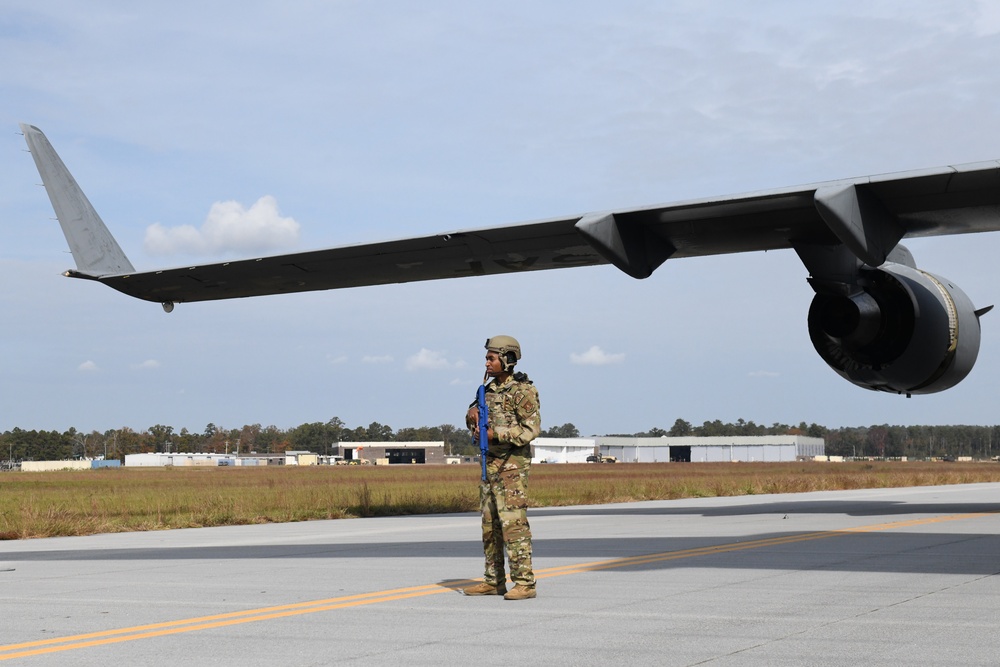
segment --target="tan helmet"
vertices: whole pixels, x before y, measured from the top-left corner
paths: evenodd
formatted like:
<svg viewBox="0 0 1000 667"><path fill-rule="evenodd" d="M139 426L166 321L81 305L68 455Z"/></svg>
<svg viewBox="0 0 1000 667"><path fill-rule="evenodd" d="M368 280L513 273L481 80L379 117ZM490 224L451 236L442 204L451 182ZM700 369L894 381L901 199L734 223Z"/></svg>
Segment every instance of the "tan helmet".
<svg viewBox="0 0 1000 667"><path fill-rule="evenodd" d="M502 369L509 372L521 358L521 349L517 340L511 336L503 335L498 335L490 338L486 341L485 348L489 351L497 352L500 358Z"/></svg>

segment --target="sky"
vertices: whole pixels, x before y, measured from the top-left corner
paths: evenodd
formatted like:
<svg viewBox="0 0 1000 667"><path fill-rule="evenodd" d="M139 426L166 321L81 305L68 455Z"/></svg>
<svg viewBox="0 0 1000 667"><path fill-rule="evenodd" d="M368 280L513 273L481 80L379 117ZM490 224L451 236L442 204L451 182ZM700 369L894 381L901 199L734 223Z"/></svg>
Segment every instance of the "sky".
<svg viewBox="0 0 1000 667"><path fill-rule="evenodd" d="M814 353L805 324L812 293L805 269L791 250L668 261L642 282L607 266L178 305L172 314L99 285L60 275L74 264L17 125L22 121L42 128L138 271L352 244L1000 158L1000 3L984 0L691 1L547 2L269 1L135 3L118 0L6 0L0 20L0 164L0 429L144 430L159 423L195 432L257 423L287 428L338 417L349 426L460 425L482 375L485 338L503 333L520 339L524 370L539 388L543 428L573 423L583 435L635 432L714 420L839 426L1000 423L1000 313L984 316L980 359L969 377L948 392L910 398L861 390L839 377ZM1000 302L996 233L907 241L919 267L955 281L978 307Z"/></svg>

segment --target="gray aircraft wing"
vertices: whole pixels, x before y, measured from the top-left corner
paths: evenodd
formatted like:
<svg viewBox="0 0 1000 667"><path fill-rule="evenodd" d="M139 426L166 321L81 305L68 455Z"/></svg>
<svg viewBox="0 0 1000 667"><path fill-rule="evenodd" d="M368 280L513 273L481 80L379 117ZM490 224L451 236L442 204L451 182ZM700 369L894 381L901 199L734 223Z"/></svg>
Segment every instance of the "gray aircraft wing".
<svg viewBox="0 0 1000 667"><path fill-rule="evenodd" d="M419 237L282 255L142 272L135 271L43 133L36 126L20 125L77 264L68 276L95 280L136 298L167 304L593 265L610 263L637 279L649 276L665 259L843 243L871 265L879 265L902 237L1000 230L1000 165L998 161L838 181L641 208L585 214L541 221L441 233Z"/></svg>
<svg viewBox="0 0 1000 667"><path fill-rule="evenodd" d="M36 127L20 125L77 266L65 275L98 281L136 298L157 302L169 313L177 303L593 265L610 263L634 278L646 278L667 259L793 248L806 267L815 294L807 316L809 336L817 352L832 369L854 385L877 391L911 395L944 391L966 378L977 358L981 337L980 319L991 307L977 308L957 285L945 278L918 269L912 256L900 242L902 238L1000 230L1000 165L999 161L837 181L640 208L607 211L518 224L456 231L399 240L137 273L45 136Z"/></svg>

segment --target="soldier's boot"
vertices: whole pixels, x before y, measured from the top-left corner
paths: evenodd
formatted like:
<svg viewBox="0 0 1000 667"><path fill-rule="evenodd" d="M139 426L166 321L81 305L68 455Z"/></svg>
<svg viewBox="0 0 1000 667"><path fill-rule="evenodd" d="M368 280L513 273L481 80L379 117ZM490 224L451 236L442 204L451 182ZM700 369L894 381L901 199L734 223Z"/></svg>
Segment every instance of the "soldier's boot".
<svg viewBox="0 0 1000 667"><path fill-rule="evenodd" d="M506 582L502 582L496 585L495 585L484 582L463 589L463 593L468 596L501 595L507 594Z"/></svg>
<svg viewBox="0 0 1000 667"><path fill-rule="evenodd" d="M520 584L516 584L515 587L504 595L504 600L521 600L536 598L536 591L534 586L527 586Z"/></svg>

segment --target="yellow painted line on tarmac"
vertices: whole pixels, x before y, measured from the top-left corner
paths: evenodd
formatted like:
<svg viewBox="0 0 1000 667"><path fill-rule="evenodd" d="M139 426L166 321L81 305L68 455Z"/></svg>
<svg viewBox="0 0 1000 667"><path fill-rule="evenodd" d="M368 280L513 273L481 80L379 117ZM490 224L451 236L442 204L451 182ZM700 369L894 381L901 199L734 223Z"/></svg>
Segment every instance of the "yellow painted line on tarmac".
<svg viewBox="0 0 1000 667"><path fill-rule="evenodd" d="M72 636L0 646L0 660L44 654L74 649L169 635L300 615L436 594L450 590L435 584L390 590L235 612L97 632ZM474 583L474 580L456 583Z"/></svg>
<svg viewBox="0 0 1000 667"><path fill-rule="evenodd" d="M435 584L366 593L192 618L0 646L0 661L190 632L354 607L433 595L451 591L479 580L451 581L448 586ZM536 578L540 579L689 558L761 548L854 534L875 532L942 522L994 516L999 512L981 512L950 515L876 524L867 526L760 539L562 566L535 570Z"/></svg>

